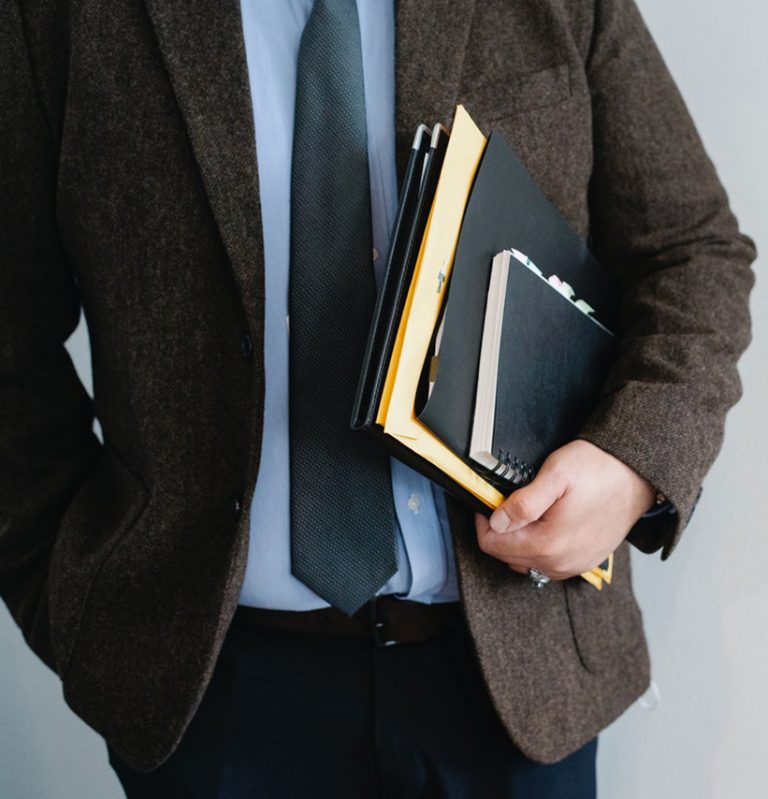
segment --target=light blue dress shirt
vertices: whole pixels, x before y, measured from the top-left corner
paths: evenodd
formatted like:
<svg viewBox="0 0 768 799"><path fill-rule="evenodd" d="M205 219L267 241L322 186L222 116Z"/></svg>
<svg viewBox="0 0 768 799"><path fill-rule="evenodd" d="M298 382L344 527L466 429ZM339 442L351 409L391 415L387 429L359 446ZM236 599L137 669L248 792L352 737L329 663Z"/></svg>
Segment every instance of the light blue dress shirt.
<svg viewBox="0 0 768 799"><path fill-rule="evenodd" d="M265 401L261 461L251 508L249 554L240 602L249 606L304 611L329 606L326 602L290 573L290 512L288 382L288 287L290 240L290 184L297 58L301 35L314 0L240 0L255 129L264 245L265 279L265 331L264 335ZM368 140L374 254L371 261L377 285L381 284L389 235L397 205L394 114L394 16L392 0L358 0L362 45ZM395 510L400 569L380 591L427 603L457 600L458 592L444 493L436 485L395 459L391 459L392 489Z"/></svg>

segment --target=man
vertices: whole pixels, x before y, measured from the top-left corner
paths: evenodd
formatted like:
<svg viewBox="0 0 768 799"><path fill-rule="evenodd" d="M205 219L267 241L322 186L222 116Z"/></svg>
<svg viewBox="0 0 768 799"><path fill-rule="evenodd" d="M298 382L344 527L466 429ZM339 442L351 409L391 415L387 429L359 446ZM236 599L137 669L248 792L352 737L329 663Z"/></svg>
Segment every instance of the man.
<svg viewBox="0 0 768 799"><path fill-rule="evenodd" d="M741 392L735 363L749 341L748 301L755 247L740 231L689 117L632 0L314 2L173 4L167 0L92 3L16 1L2 6L0 361L0 591L33 650L60 675L69 706L104 736L128 796L593 796L596 735L648 687L650 663L631 583L628 545L669 557L688 521L722 437L724 416ZM575 440L552 455L531 485L512 494L490 520L475 515L345 427L355 374L395 203L395 170L401 172L417 122L450 121L455 103L463 102L483 130L501 130L543 189L622 281L623 344L599 404ZM91 339L95 399L86 396L63 347L83 307ZM614 580L599 593L576 576L615 551ZM533 588L529 568L551 579L542 589ZM339 285L359 301L339 304ZM97 415L104 443L91 431Z"/></svg>

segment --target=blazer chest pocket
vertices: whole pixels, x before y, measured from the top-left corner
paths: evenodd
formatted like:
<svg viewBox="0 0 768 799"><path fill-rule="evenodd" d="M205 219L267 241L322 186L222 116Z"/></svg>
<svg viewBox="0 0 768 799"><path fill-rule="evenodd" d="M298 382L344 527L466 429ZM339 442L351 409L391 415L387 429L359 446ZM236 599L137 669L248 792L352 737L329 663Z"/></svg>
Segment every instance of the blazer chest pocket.
<svg viewBox="0 0 768 799"><path fill-rule="evenodd" d="M505 118L517 114L553 106L570 98L574 92L574 80L571 67L567 62L529 72L485 77L476 84L465 86L461 100L473 117L487 125L491 124L496 120Z"/></svg>
<svg viewBox="0 0 768 799"><path fill-rule="evenodd" d="M135 525L147 505L149 492L142 480L129 469L108 443L102 446L92 468L70 502L61 521L51 558L49 577L51 633L59 674L63 676L70 659L91 586L102 564L118 541Z"/></svg>

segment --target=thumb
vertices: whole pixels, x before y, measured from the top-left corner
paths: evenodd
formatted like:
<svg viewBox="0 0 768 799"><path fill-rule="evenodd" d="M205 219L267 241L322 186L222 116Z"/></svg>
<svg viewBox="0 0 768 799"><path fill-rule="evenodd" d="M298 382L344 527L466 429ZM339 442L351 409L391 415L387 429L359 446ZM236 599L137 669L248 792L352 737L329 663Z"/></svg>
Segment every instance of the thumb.
<svg viewBox="0 0 768 799"><path fill-rule="evenodd" d="M513 532L540 518L564 493L566 486L556 470L552 469L547 469L545 464L539 473L530 484L514 491L493 513L489 522L492 529L497 533Z"/></svg>

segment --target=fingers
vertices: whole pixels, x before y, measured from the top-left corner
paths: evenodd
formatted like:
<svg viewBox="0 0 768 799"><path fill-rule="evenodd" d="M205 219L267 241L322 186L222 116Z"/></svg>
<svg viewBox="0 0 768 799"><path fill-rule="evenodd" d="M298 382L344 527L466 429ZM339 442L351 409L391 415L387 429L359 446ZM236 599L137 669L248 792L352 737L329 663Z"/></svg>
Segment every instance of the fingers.
<svg viewBox="0 0 768 799"><path fill-rule="evenodd" d="M528 485L513 492L494 512L490 519L490 526L495 532L506 533L515 531L539 519L565 492L566 484L564 480L556 469L543 467L534 480Z"/></svg>
<svg viewBox="0 0 768 799"><path fill-rule="evenodd" d="M477 530L478 536L478 545L483 552L516 567L521 572L538 565L549 541L546 531L541 527L546 524L542 521L535 521L518 530L505 533L498 533L489 526Z"/></svg>
<svg viewBox="0 0 768 799"><path fill-rule="evenodd" d="M624 540L631 524L633 508L626 508L626 481L612 477L611 470L602 457L596 460L594 451L584 449L580 442L571 442L553 453L546 459L535 479L528 485L515 491L495 510L490 519L480 514L476 516L476 529L479 547L482 552L503 562L513 571L524 575L531 568L539 569L552 580L562 580L586 572L599 563Z"/></svg>
<svg viewBox="0 0 768 799"><path fill-rule="evenodd" d="M552 580L562 580L588 570L584 568L580 552L571 552L571 535L562 535L562 528L560 524L544 518L532 522L517 530L505 533L497 533L487 524L477 529L478 546L484 553L503 562L512 570L521 574L527 574L529 568L539 569ZM555 509L568 500L562 498L555 503Z"/></svg>

